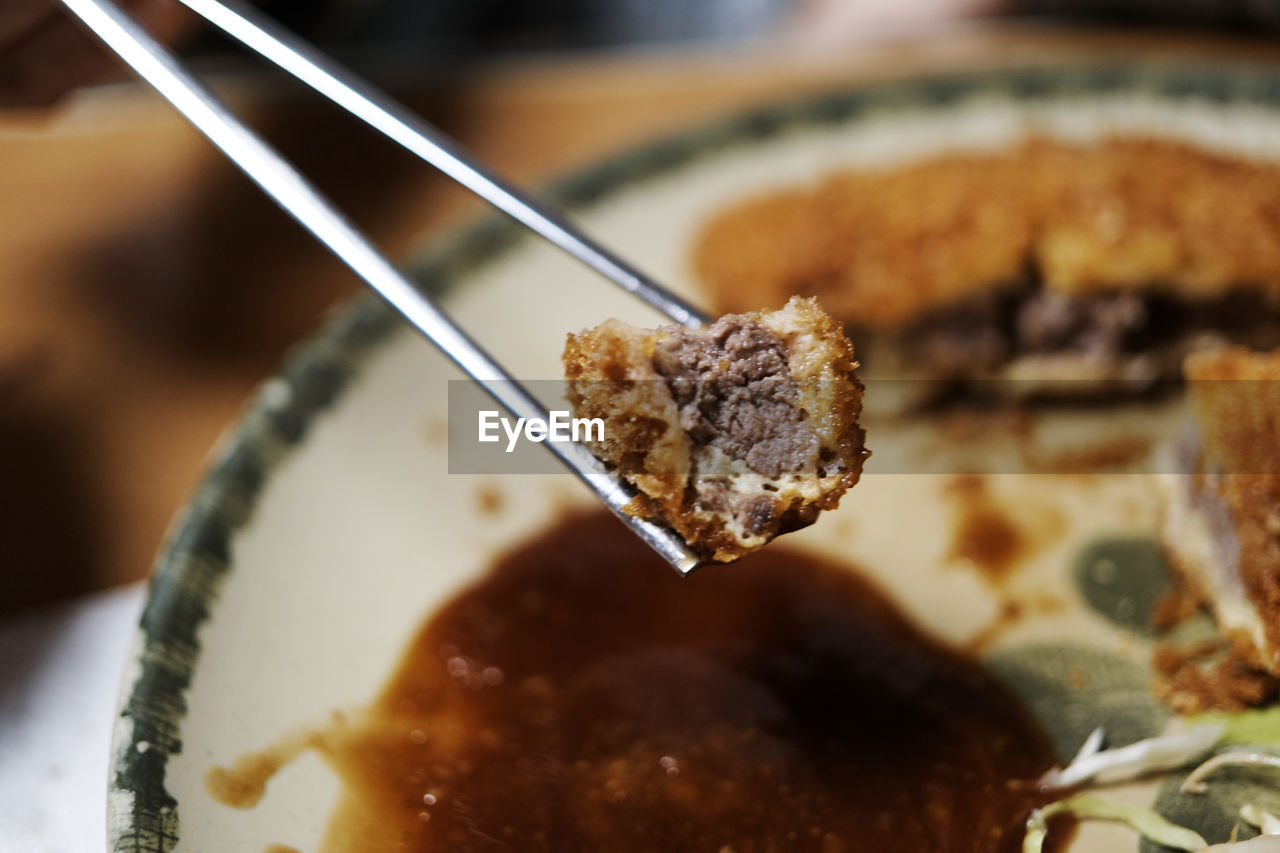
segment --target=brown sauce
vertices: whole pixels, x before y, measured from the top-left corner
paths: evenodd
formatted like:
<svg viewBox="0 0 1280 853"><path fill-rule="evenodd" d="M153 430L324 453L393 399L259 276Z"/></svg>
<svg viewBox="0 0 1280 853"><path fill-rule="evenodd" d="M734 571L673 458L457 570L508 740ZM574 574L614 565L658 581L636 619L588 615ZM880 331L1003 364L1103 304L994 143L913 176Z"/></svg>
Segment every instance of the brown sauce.
<svg viewBox="0 0 1280 853"><path fill-rule="evenodd" d="M990 497L985 478L979 475L962 475L953 480L947 491L958 500L958 513L949 557L953 560L963 561L977 570L989 581L998 582L1004 579L1020 562L1028 550L1027 537L1008 512Z"/></svg>
<svg viewBox="0 0 1280 853"><path fill-rule="evenodd" d="M1040 800L1030 784L1054 761L1048 742L1024 710L971 660L922 636L873 588L847 569L776 547L681 580L610 516L595 513L570 517L503 558L487 576L452 600L423 627L366 718L354 718L304 742L322 752L344 779L345 793L329 824L327 851L438 850L755 851L1016 851L1027 815ZM232 789L260 787L266 776Z"/></svg>
<svg viewBox="0 0 1280 853"><path fill-rule="evenodd" d="M976 633L964 646L965 650L974 655L979 655L986 652L1007 632L1026 617L1026 607L1021 601L1009 599L1001 602L998 610L990 622Z"/></svg>
<svg viewBox="0 0 1280 853"><path fill-rule="evenodd" d="M1017 504L1000 500L993 494L986 475L964 474L951 478L944 491L954 506L954 526L948 558L974 569L993 587L1000 588L1023 564L1063 535L1064 521L1056 510L1030 503Z"/></svg>
<svg viewBox="0 0 1280 853"><path fill-rule="evenodd" d="M1018 563L1025 549L1024 538L1021 531L1001 509L990 506L981 505L971 507L964 513L957 529L951 554L953 559L963 560L971 564L991 580L1002 580Z"/></svg>
<svg viewBox="0 0 1280 853"><path fill-rule="evenodd" d="M495 484L485 484L476 491L476 504L479 511L482 515L493 517L501 515L505 504L505 496L500 487Z"/></svg>
<svg viewBox="0 0 1280 853"><path fill-rule="evenodd" d="M962 645L965 652L975 656L985 654L1000 642L1008 632L1028 619L1040 614L1050 614L1062 611L1066 606L1065 602L1055 597L1046 595L1036 595L1028 597L1006 597L1001 600L995 614L990 621Z"/></svg>

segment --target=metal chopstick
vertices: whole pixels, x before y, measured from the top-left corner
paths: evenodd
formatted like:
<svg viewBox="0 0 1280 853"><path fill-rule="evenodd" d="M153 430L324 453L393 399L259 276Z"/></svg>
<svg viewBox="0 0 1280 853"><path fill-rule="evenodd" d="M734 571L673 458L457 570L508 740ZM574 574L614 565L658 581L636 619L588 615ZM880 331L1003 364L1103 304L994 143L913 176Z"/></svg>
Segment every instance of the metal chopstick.
<svg viewBox="0 0 1280 853"><path fill-rule="evenodd" d="M398 143L498 208L680 324L694 325L707 322L707 316L577 230L562 214L530 198L473 160L446 135L281 27L254 9L231 0L180 0L183 4L253 50Z"/></svg>
<svg viewBox="0 0 1280 853"><path fill-rule="evenodd" d="M276 202L361 277L498 402L516 417L545 417L543 406L402 274L282 156L237 120L233 113L112 0L61 0L63 4L238 166ZM623 509L634 495L581 444L548 442L544 445L581 479L629 527L683 575L699 567L701 561L676 534L666 528L629 516ZM620 265L616 269L634 277L626 288L662 310L664 290ZM594 247L568 224L547 219L579 246ZM512 190L502 189L506 199L523 205L536 217L539 211ZM450 156L459 167L470 168L479 179L490 180L454 151ZM698 322L698 315L688 308L687 321ZM607 253L597 255L603 262L614 263ZM684 304L673 298L672 307Z"/></svg>

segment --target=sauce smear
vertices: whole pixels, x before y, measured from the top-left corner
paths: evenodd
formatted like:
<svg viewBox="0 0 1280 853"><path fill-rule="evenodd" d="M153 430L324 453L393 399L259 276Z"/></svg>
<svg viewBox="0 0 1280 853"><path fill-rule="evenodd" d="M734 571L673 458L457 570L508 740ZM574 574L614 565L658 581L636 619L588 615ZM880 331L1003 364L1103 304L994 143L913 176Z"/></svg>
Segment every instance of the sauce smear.
<svg viewBox="0 0 1280 853"><path fill-rule="evenodd" d="M572 516L502 559L488 575L448 604L422 629L366 720L353 719L312 742L342 775L346 791L331 821L325 847L330 851L651 850L761 851L1016 851L1037 795L1023 780L1034 779L1054 761L1046 739L1021 707L972 661L925 638L856 574L778 546L682 580L607 514Z"/></svg>

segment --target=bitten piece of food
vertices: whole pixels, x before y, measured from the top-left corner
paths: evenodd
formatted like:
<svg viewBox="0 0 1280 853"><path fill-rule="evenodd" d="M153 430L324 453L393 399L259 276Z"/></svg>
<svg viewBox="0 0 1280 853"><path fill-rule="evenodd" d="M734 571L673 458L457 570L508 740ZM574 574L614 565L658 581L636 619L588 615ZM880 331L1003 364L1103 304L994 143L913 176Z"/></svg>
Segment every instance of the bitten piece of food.
<svg viewBox="0 0 1280 853"><path fill-rule="evenodd" d="M604 439L588 443L595 454L638 488L630 512L669 525L706 559L728 563L779 535L812 524L821 510L834 508L843 494L858 481L866 455L863 430L858 425L863 389L855 375L854 349L841 328L813 299L793 298L782 310L726 315L700 331L674 325L646 331L612 319L580 334L569 334L564 356L569 400L576 416L604 420Z"/></svg>
<svg viewBox="0 0 1280 853"><path fill-rule="evenodd" d="M1181 474L1165 477L1169 500L1162 537L1175 564L1198 594L1209 604L1235 655L1250 664L1280 676L1280 348L1266 354L1235 347L1194 353L1183 367L1199 434L1180 449Z"/></svg>

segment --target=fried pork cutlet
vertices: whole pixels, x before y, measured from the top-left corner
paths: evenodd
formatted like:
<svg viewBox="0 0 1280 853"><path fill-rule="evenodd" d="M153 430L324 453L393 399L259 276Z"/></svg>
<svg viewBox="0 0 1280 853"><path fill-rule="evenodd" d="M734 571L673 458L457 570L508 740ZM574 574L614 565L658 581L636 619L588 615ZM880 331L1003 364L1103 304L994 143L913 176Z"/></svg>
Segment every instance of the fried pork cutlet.
<svg viewBox="0 0 1280 853"><path fill-rule="evenodd" d="M1184 368L1199 434L1180 448L1180 463L1186 473L1167 475L1168 505L1162 538L1176 566L1211 609L1235 656L1248 665L1280 677L1280 349L1264 354L1236 347L1198 352L1189 358Z"/></svg>
<svg viewBox="0 0 1280 853"><path fill-rule="evenodd" d="M791 295L816 296L847 328L870 375L949 379L1007 379L1010 394L1050 380L1074 380L1081 391L1091 383L1121 382L1141 386L1160 379L1176 379L1185 355L1213 340L1269 349L1280 344L1280 165L1218 155L1176 142L1142 138L1113 138L1086 145L1037 140L1004 152L945 155L890 168L843 171L811 186L782 190L732 206L708 222L694 244L694 268L718 309L732 311L759 304L778 304Z"/></svg>
<svg viewBox="0 0 1280 853"><path fill-rule="evenodd" d="M594 453L638 488L630 512L669 525L705 558L727 563L782 534L812 524L821 510L834 508L842 494L858 481L865 456L863 431L858 424L863 388L856 378L853 349L839 325L811 299L794 298L782 310L727 315L698 331L675 325L647 331L613 320L569 337L563 358L575 417L604 419L604 439L589 444Z"/></svg>

